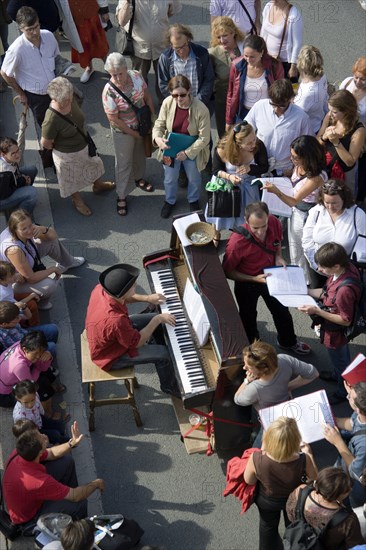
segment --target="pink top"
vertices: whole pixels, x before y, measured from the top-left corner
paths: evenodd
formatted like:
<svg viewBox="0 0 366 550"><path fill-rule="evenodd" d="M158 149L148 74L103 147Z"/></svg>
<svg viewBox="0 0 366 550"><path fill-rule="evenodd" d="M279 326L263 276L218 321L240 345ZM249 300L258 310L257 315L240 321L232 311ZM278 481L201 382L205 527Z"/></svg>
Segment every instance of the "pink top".
<svg viewBox="0 0 366 550"><path fill-rule="evenodd" d="M293 190L294 190L294 194L298 192L307 182L309 178L305 177L299 179L301 176L298 175L298 167L295 167L291 177L291 180L294 185ZM307 203L316 204L319 192L319 188L317 188L304 198L302 200ZM319 174L323 181L326 182L328 178L327 173L323 171Z"/></svg>
<svg viewBox="0 0 366 550"><path fill-rule="evenodd" d="M138 124L135 112L130 105L108 82L103 89L102 98L104 110L106 114L118 114L118 118L122 120L131 128L137 129ZM120 90L139 108L144 105L144 92L147 86L143 78L139 72L134 70L128 70L128 74L132 81L132 92L127 93L123 90ZM122 131L112 125L111 123L112 128L118 132Z"/></svg>
<svg viewBox="0 0 366 550"><path fill-rule="evenodd" d="M24 353L21 348L20 343L18 341L0 355L0 394L9 395L12 391L13 385L19 382L27 379L37 381L41 372L46 372L51 365L51 359L48 361L41 361L39 360L33 363L25 357Z"/></svg>

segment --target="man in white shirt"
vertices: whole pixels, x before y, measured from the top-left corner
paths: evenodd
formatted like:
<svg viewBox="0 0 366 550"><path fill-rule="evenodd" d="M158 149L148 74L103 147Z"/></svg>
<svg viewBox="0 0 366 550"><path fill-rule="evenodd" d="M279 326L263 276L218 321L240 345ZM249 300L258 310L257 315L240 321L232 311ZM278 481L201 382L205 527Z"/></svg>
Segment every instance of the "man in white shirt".
<svg viewBox="0 0 366 550"><path fill-rule="evenodd" d="M267 150L270 166L270 171L275 171L276 175L281 176L284 171L294 168L290 158L290 147L293 140L302 135L314 135L308 115L299 107L293 104L294 93L291 82L285 78L274 82L269 89L269 99L259 100L250 110L245 119L250 124L253 126L259 139L264 142Z"/></svg>
<svg viewBox="0 0 366 550"><path fill-rule="evenodd" d="M216 17L221 16L226 16L231 18L239 29L245 33L253 34L253 26L255 26L255 30L254 34L259 34L260 28L261 0L210 0L210 6L211 24Z"/></svg>
<svg viewBox="0 0 366 550"><path fill-rule="evenodd" d="M18 11L16 20L22 34L13 42L6 53L1 70L1 74L4 79L15 91L20 97L21 103L29 105L37 122L41 126L50 101L47 91L48 84L55 78L55 57L60 53L57 42L52 33L46 30L41 30L37 13L32 8L25 6Z"/></svg>

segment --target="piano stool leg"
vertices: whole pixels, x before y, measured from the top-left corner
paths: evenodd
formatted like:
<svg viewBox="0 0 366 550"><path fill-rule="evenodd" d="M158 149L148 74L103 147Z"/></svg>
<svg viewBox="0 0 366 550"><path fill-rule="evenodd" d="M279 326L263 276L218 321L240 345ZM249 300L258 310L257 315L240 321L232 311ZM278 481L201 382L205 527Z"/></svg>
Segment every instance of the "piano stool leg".
<svg viewBox="0 0 366 550"><path fill-rule="evenodd" d="M136 403L134 393L135 382L136 378L132 378L134 379L126 379L124 380L125 384L128 394L128 401L132 408L133 413L135 421L137 427L141 427L143 425L142 422Z"/></svg>
<svg viewBox="0 0 366 550"><path fill-rule="evenodd" d="M134 377L133 380L133 385L134 389L138 389L140 386L140 385L136 377Z"/></svg>
<svg viewBox="0 0 366 550"><path fill-rule="evenodd" d="M95 384L94 382L90 382L88 386L89 392L89 430L90 432L95 431Z"/></svg>

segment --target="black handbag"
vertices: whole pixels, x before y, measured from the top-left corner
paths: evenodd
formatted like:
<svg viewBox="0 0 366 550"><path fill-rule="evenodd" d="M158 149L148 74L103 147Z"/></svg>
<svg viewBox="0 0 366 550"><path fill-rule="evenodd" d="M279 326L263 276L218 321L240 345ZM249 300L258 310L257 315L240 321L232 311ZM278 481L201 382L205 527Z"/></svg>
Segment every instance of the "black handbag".
<svg viewBox="0 0 366 550"><path fill-rule="evenodd" d="M98 541L98 547L102 550L130 550L136 546L144 533L144 531L136 521L129 519L120 515L119 515L112 519L107 516L95 516L91 518L94 523L97 530L102 527L101 532L105 534L102 539ZM120 522L122 521L121 525L116 530L112 527Z"/></svg>
<svg viewBox="0 0 366 550"><path fill-rule="evenodd" d="M70 124L82 135L88 146L88 156L93 157L97 156L97 148L95 143L89 133L89 132L84 133L75 123L65 116L56 110L51 107L48 108L66 121Z"/></svg>
<svg viewBox="0 0 366 550"><path fill-rule="evenodd" d="M25 249L28 253L34 260L34 264L32 270L33 272L37 272L46 270L47 268L46 267L41 260L38 250L32 240L28 240L27 242L28 242L33 250L34 254L33 254L31 250L28 249L26 244L24 242L24 247Z"/></svg>
<svg viewBox="0 0 366 550"><path fill-rule="evenodd" d="M132 35L134 21L135 11L135 0L132 0L132 14L129 25L127 33L124 28L120 26L119 27L116 32L116 51L122 54L122 55L131 57L134 56L134 47Z"/></svg>
<svg viewBox="0 0 366 550"><path fill-rule="evenodd" d="M234 186L231 190L227 191L218 190L214 191L207 191L208 198L207 217L224 217L228 218L240 216L241 206L241 191L238 186Z"/></svg>
<svg viewBox="0 0 366 550"><path fill-rule="evenodd" d="M124 99L131 106L135 113L138 121L138 131L141 136L144 137L150 133L152 125L151 112L149 106L145 105L139 108L113 83L110 80L109 83Z"/></svg>
<svg viewBox="0 0 366 550"><path fill-rule="evenodd" d="M54 166L53 156L52 153L52 149L41 149L40 148L39 153L43 167L44 169L49 168L53 168Z"/></svg>

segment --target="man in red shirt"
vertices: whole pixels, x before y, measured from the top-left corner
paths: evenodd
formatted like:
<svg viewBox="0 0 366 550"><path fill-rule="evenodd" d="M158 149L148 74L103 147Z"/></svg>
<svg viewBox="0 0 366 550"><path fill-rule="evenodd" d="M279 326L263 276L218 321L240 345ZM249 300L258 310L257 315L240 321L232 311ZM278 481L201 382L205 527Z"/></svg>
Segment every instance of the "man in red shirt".
<svg viewBox="0 0 366 550"><path fill-rule="evenodd" d="M165 302L165 297L161 294L141 295L136 293L136 283L140 270L128 264L117 264L102 272L99 278L100 283L92 291L86 315L86 331L91 357L94 363L104 370L117 369L130 365L154 363L160 380L161 390L166 393L180 396L177 384L167 348L165 347L162 333L157 330L162 323L175 326L175 317L168 313L153 314L148 313L129 315L127 304L137 302L146 302L153 305L157 305ZM149 343L152 335L156 343Z"/></svg>
<svg viewBox="0 0 366 550"><path fill-rule="evenodd" d="M275 265L287 267L281 252L282 230L281 224L277 218L269 213L266 203L262 202L255 202L246 206L245 213L246 222L240 229L244 228L245 235L239 232L232 235L227 244L223 264L223 268L227 277L235 281L234 291L239 307L239 313L250 343L259 337L257 325L257 303L260 296L262 297L272 315L277 331L279 347L299 355L305 355L310 353L310 347L297 339L294 329L292 317L287 307L283 306L277 299L269 295L266 280L267 275L263 273L263 268Z"/></svg>
<svg viewBox="0 0 366 550"><path fill-rule="evenodd" d="M102 479L97 479L79 487L74 469L68 467L60 478L62 483L48 473L45 466L40 462L46 460L55 460L77 445L84 436L78 432L77 424L74 422L72 429L72 437L69 442L46 450L47 440L38 430L27 430L18 437L16 444L16 451L10 456L5 469L3 480L4 499L12 522L16 524L23 524L35 519L41 514L54 512L70 514L74 519L80 519L87 516L87 497L97 489L104 490L104 483Z"/></svg>

